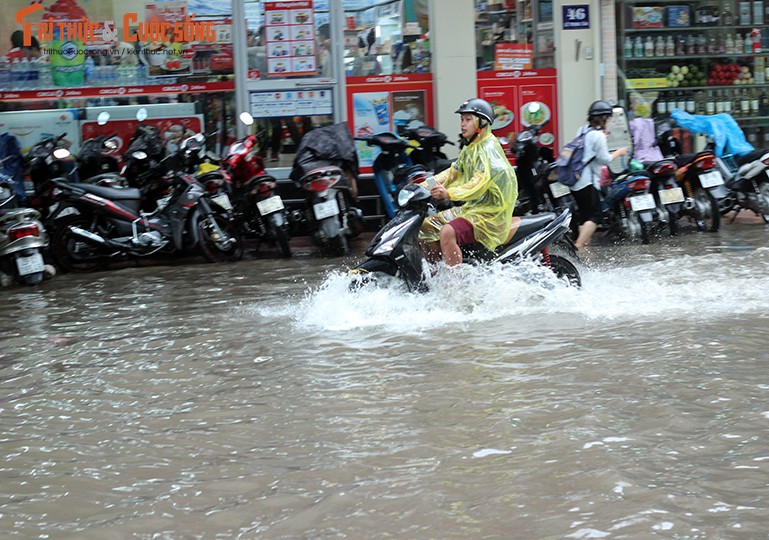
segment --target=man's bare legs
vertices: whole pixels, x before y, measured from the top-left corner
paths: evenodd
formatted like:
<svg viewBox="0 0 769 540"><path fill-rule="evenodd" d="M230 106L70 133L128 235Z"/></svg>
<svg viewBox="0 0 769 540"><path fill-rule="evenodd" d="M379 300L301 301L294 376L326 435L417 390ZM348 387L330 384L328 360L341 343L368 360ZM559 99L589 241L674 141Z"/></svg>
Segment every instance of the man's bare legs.
<svg viewBox="0 0 769 540"><path fill-rule="evenodd" d="M447 224L440 229L440 248L443 258L443 259L448 266L455 266L461 264L463 261L462 251L457 241L456 232L452 226Z"/></svg>
<svg viewBox="0 0 769 540"><path fill-rule="evenodd" d="M576 247L580 251L584 251L587 246L590 242L597 228L597 224L592 221L587 221L579 226L579 232L577 240L575 242Z"/></svg>

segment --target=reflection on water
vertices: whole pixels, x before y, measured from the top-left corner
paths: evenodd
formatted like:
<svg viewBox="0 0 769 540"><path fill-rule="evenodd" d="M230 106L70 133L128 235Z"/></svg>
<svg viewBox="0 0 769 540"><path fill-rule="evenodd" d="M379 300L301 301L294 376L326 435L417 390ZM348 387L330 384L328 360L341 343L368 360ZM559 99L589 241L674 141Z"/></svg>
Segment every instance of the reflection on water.
<svg viewBox="0 0 769 540"><path fill-rule="evenodd" d="M769 509L765 493L769 383L761 376L767 364L768 250L763 227L670 240L651 246L596 247L581 290L569 289L535 268L466 268L437 275L428 294L407 294L396 286L349 293L342 261L307 258L249 261L236 264L130 268L89 276L63 275L37 289L10 289L0 313L1 528L9 538L642 538L764 538Z"/></svg>

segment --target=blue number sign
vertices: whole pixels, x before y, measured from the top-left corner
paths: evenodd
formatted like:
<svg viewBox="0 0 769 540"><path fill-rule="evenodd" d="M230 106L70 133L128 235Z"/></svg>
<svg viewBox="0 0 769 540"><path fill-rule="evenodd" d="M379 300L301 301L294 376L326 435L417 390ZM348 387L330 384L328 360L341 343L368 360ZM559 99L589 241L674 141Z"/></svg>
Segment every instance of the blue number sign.
<svg viewBox="0 0 769 540"><path fill-rule="evenodd" d="M590 29L589 5L566 5L561 7L563 8L563 30L574 29Z"/></svg>

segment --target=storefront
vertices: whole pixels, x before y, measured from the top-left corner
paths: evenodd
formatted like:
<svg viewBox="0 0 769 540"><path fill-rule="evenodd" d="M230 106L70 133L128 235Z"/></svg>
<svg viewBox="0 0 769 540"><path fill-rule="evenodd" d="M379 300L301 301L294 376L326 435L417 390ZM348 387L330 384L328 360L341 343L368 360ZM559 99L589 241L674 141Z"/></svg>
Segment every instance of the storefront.
<svg viewBox="0 0 769 540"><path fill-rule="evenodd" d="M543 143L558 145L558 102L552 1L520 0L475 0L471 18L452 19L447 12L430 13L450 4L433 0L210 0L205 2L194 0L48 0L30 5L28 0L8 0L1 9L0 34L10 49L0 65L0 131L17 136L24 150L42 138L64 133L74 153L84 138L115 131L126 143L136 125L135 110L151 104L148 121L159 126L169 146L185 135L199 130L215 134L209 141L212 150L220 153L227 143L253 129L261 135L266 165L285 178L300 138L311 128L346 120L352 133L359 136L385 130L400 133L406 127L424 124L440 127L438 108L453 111L461 100L450 92L462 92L462 100L475 93L493 102L499 113L494 133L510 137L530 120L519 114L526 101L541 101L550 127ZM456 63L449 40L460 41L470 36L472 50L462 50L475 65ZM456 76L476 84L470 89L447 88L438 93L438 84L450 85ZM362 142L358 149L364 174L375 156ZM257 121L250 128L236 121L240 112L249 111ZM112 118L106 126L95 124L96 113L109 109ZM436 23L441 29L442 50L433 39ZM436 76L436 59L446 68ZM442 129L453 135L456 122Z"/></svg>

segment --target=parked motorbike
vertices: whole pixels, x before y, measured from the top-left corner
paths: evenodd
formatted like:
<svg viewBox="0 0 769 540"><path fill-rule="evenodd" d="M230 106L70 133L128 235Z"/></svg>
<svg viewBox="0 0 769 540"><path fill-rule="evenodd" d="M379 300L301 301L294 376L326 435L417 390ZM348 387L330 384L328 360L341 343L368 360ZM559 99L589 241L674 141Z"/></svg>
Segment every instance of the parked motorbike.
<svg viewBox="0 0 769 540"><path fill-rule="evenodd" d="M288 214L277 188L277 180L272 176L266 174L263 160L259 153L259 138L252 134L230 145L223 163L223 169L228 179L226 185L230 190L230 194L233 204L233 219L239 229L246 237L274 245L281 257L287 258L291 256ZM250 113L241 113L240 120L250 127L254 121ZM205 174L206 178L213 179L215 172Z"/></svg>
<svg viewBox="0 0 769 540"><path fill-rule="evenodd" d="M544 190L551 188L549 182L545 182L548 165L554 161L552 151L548 148L539 145L539 135L542 129L549 121L549 119L541 124L532 124L520 131L512 145L512 149L516 162L516 172L519 188L519 195L516 207L515 215L521 215L546 211ZM539 108L539 104L535 102L528 105L535 113ZM568 194L561 190L557 191L559 198L571 194L567 187Z"/></svg>
<svg viewBox="0 0 769 540"><path fill-rule="evenodd" d="M731 191L734 197L733 204L729 207L721 209L721 215L734 211L731 221L733 222L742 210L748 210L763 218L765 223L769 223L769 152L761 149L744 155L736 159L731 155L727 155L717 158L718 168L726 179L726 185Z"/></svg>
<svg viewBox="0 0 769 540"><path fill-rule="evenodd" d="M620 236L630 240L634 240L640 237L643 244L649 244L654 231L664 225L651 189L652 182L649 174L640 163L632 160L627 170L615 176L612 181L607 187L603 197L603 225L610 231L614 231Z"/></svg>
<svg viewBox="0 0 769 540"><path fill-rule="evenodd" d="M450 166L453 161L449 159L441 148L446 145L450 145L455 146L453 142L449 141L445 134L429 126L424 125L414 128L410 128L405 131L404 135L410 143L411 147L407 152L413 165L421 165L434 174L441 172Z"/></svg>
<svg viewBox="0 0 769 540"><path fill-rule="evenodd" d="M13 282L29 285L39 284L45 278L53 275L52 267L44 262L43 252L48 246L48 235L40 219L40 213L33 208L18 208L12 177L0 171L0 280L4 285Z"/></svg>
<svg viewBox="0 0 769 540"><path fill-rule="evenodd" d="M243 244L238 232L226 216L226 208L218 204L192 176L171 169L165 177L170 191L156 202L156 210L150 214L141 211L142 194L138 188L112 188L81 183L70 183L61 179L53 179L58 201L75 208L78 213L62 218L53 234L51 249L56 264L64 271L89 272L101 269L113 258L121 256L145 257L157 253L185 253L195 247L208 262L236 261L243 256ZM171 156L159 162L163 167Z"/></svg>
<svg viewBox="0 0 769 540"><path fill-rule="evenodd" d="M290 177L305 196L305 210L292 212L291 219L298 227L308 231L315 244L336 256L350 254L349 239L358 236L363 229L363 212L355 206L357 191L358 161L353 139L345 123L313 129L303 136L295 157Z"/></svg>
<svg viewBox="0 0 769 540"><path fill-rule="evenodd" d="M677 168L674 158L666 158L645 165L651 183L650 192L654 195L660 220L667 223L671 236L676 235L678 231L677 221L681 213L685 199L682 188L678 186L675 176Z"/></svg>
<svg viewBox="0 0 769 540"><path fill-rule="evenodd" d="M67 150L65 140L67 134L66 132L54 137L49 137L38 142L31 147L25 156L25 165L33 186L34 193L31 199L31 206L37 210L43 218L48 219L49 209L53 203L53 186L50 179L68 177L71 166L63 161L70 155L69 151L60 154L63 158L57 158L53 153L59 149Z"/></svg>
<svg viewBox="0 0 769 540"><path fill-rule="evenodd" d="M425 218L434 213L444 204L432 198L427 188L416 183L403 186L398 195L399 210L396 216L383 227L372 240L365 253L368 258L349 271L356 278L351 284L351 289L387 276L401 279L410 291L425 292L427 288L423 266L423 256L418 240L419 230ZM475 262L496 263L517 263L529 259L536 260L572 285L581 286L581 278L577 267L578 259L568 236L571 213L567 209L560 214L541 214L534 216L515 217L508 239L492 253L479 244L462 247L464 260L469 263Z"/></svg>

